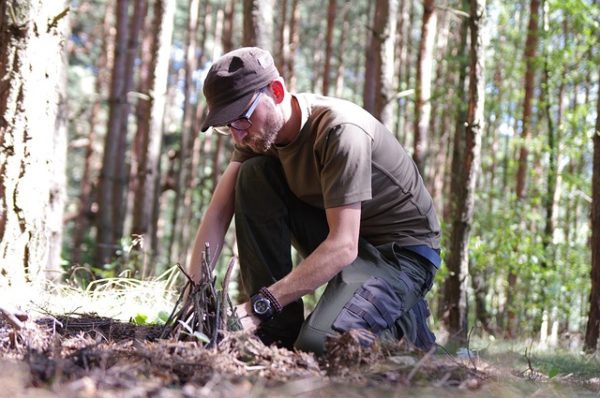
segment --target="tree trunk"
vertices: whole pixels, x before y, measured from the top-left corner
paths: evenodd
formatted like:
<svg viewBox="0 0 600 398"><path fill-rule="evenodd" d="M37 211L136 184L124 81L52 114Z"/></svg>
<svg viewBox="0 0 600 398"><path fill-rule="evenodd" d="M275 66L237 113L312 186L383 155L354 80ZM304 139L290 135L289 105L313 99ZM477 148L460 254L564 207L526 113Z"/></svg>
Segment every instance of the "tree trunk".
<svg viewBox="0 0 600 398"><path fill-rule="evenodd" d="M450 181L448 193L451 198L457 197L457 192L450 192L454 189L458 189L461 187L462 169L461 160L463 159L464 147L463 133L467 107L466 88L468 64L467 47L467 41L469 30L469 23L466 18L461 24L460 33L460 39L457 52L458 66L458 78L456 92L456 122L454 126L454 137L452 147L450 174L446 181ZM445 202L445 207L443 213L445 219L449 219L456 209L456 203L451 199ZM463 4L467 7L467 0L463 0Z"/></svg>
<svg viewBox="0 0 600 398"><path fill-rule="evenodd" d="M415 108L414 147L413 158L420 172L424 176L428 147L428 138L427 129L429 125L431 106L430 100L431 92L431 84L433 61L433 51L437 25L437 15L435 11L435 0L424 0L424 6L421 33L421 39L418 52L415 97Z"/></svg>
<svg viewBox="0 0 600 398"><path fill-rule="evenodd" d="M296 91L295 61L295 56L300 40L299 36L300 20L299 0L292 0L292 4L290 24L289 47L289 56L287 62L287 86L290 91Z"/></svg>
<svg viewBox="0 0 600 398"><path fill-rule="evenodd" d="M446 156L449 140L449 129L445 129L446 124L444 124L446 118L451 119L448 114L454 102L444 103L439 99L431 102L431 113L430 124L428 128L432 139L432 145L430 145L432 155L429 160L428 175L424 177L429 192L434 202L435 209L438 214L442 214L444 200L447 198L441 193L444 186L446 160ZM448 49L449 26L450 22L447 13L442 13L439 18L435 52L437 55L435 73L434 79L437 83L437 89L434 93L444 92L447 98L454 98L452 83L454 77L450 71L448 63L443 61L452 56L452 49ZM439 94L434 94L435 97L440 97Z"/></svg>
<svg viewBox="0 0 600 398"><path fill-rule="evenodd" d="M273 16L274 0L243 0L243 46L255 46L269 51L272 50L273 23Z"/></svg>
<svg viewBox="0 0 600 398"><path fill-rule="evenodd" d="M541 264L544 271L540 288L540 304L545 314L556 315L556 303L554 298L549 298L547 291L555 291L556 282L550 282L557 279L551 276L556 273L555 264L557 251L554 242L554 238L557 210L557 203L559 199L559 177L558 164L560 164L559 151L561 136L560 131L562 123L562 98L564 94L564 82L566 73L564 67L559 79L558 108L556 123L553 119L552 105L554 96L551 89L554 80L551 74L550 59L552 50L549 40L550 36L549 5L547 1L542 0L543 20L544 42L544 60L542 80L541 101L543 105L543 111L547 124L547 138L548 168L546 178L546 190L543 200L545 215L545 224L542 236L542 244L544 252ZM544 345L548 342L544 338L548 336L547 330L540 330L540 343ZM542 321L540 325L546 328L550 322L557 322L552 318L546 321ZM550 338L549 345L554 346L555 338ZM562 32L567 37L568 31Z"/></svg>
<svg viewBox="0 0 600 398"><path fill-rule="evenodd" d="M325 51L323 73L323 77L322 94L327 96L329 92L331 67L331 62L333 55L333 33L335 21L336 7L336 0L329 0L327 18L327 24L325 42Z"/></svg>
<svg viewBox="0 0 600 398"><path fill-rule="evenodd" d="M401 102L403 121L403 128L400 137L400 141L405 147L409 147L409 137L415 137L407 132L414 130L414 121L412 116L414 113L414 107L412 110L409 106L414 105L414 101L408 100L411 98L407 96L405 100ZM408 45L407 44L403 78L406 90L410 90L414 87L413 78L413 70L412 66L416 61L414 58L414 45ZM412 28L415 22L416 15L415 10L415 1L403 0L405 1L409 1L407 19L408 17L408 25L406 29L407 39L410 42Z"/></svg>
<svg viewBox="0 0 600 398"><path fill-rule="evenodd" d="M225 7L224 14L224 18L222 39L223 51L226 53L232 50L234 46L233 39L235 11L235 7L234 0L227 0ZM199 49L203 52L205 51L204 47L204 43L199 43Z"/></svg>
<svg viewBox="0 0 600 398"><path fill-rule="evenodd" d="M136 146L135 155L138 160L138 168L134 176L137 181L134 197L132 235L141 235L145 253L150 252L150 259L156 258L159 249L156 219L154 215L158 213L160 189L160 156L163 133L163 117L165 110L169 60L174 23L175 3L168 0L160 0L155 3L153 30L149 37L151 42L149 49L151 58L148 67L147 83L144 85L148 88L147 101L141 101L138 105L141 109L138 120L138 129L136 135ZM148 271L145 266L142 270L142 276L147 276Z"/></svg>
<svg viewBox="0 0 600 398"><path fill-rule="evenodd" d="M96 130L98 127L98 120L102 105L100 98L107 94L108 88L106 83L110 81L109 74L109 70L112 69L112 58L108 57L107 55L114 45L114 35L111 34L111 22L114 11L114 1L110 1L107 6L102 26L101 34L103 38L97 67L98 71L96 77L94 91L99 97L94 101L90 110L88 142L87 142L82 176L80 186L80 193L78 207L78 213L74 223L72 238L72 243L71 262L74 267L81 264L82 245L89 228L90 223L94 220L95 215L92 210L92 184L91 177L93 168L98 166L94 149L96 145Z"/></svg>
<svg viewBox="0 0 600 398"><path fill-rule="evenodd" d="M392 99L394 95L393 91L394 69L394 56L396 33L396 17L398 6L397 0L378 0L378 7L376 7L375 18L378 33L376 43L376 47L378 47L378 55L376 58L376 80L375 113L377 118L391 130L392 128Z"/></svg>
<svg viewBox="0 0 600 398"><path fill-rule="evenodd" d="M524 95L521 138L523 142L520 149L519 160L519 165L517 173L517 178L516 193L519 200L524 199L527 168L527 159L528 155L527 144L530 128L535 79L535 61L538 38L538 17L540 0L531 0L530 5L530 16L525 51L526 69L524 83Z"/></svg>
<svg viewBox="0 0 600 398"><path fill-rule="evenodd" d="M462 343L466 342L468 329L467 320L467 304L468 246L474 206L474 193L480 162L481 136L484 120L484 63L483 30L485 15L485 0L470 0L470 16L469 20L470 34L469 96L464 134L465 146L464 155L462 159L462 168L463 178L453 178L452 201L457 204L452 221L452 229L449 249L446 261L450 274L449 279L450 283L448 317L448 331L452 339Z"/></svg>
<svg viewBox="0 0 600 398"><path fill-rule="evenodd" d="M66 81L64 52L62 46L66 36L68 8L65 1L4 1L0 2L0 148L0 256L0 289L9 286L21 286L27 282L41 283L47 277L59 277L65 191L66 126L65 93Z"/></svg>
<svg viewBox="0 0 600 398"><path fill-rule="evenodd" d="M549 87L551 82L548 59L545 59L544 70L544 80L542 94L542 98L547 123L548 169L546 179L546 193L544 196L545 220L545 224L542 242L545 256L542 262L542 267L553 269L555 258L555 252L553 242L553 238L555 227L555 213L558 176L558 170L559 158L558 147L560 144L560 138L555 126L553 119L553 113L551 109L551 102L552 94ZM557 119L556 127L561 125L561 120Z"/></svg>
<svg viewBox="0 0 600 398"><path fill-rule="evenodd" d="M396 72L396 90L397 94L401 93L405 87L404 74L403 70L407 61L408 47L407 32L409 31L408 22L408 8L411 2L407 0L401 0L397 15L396 30L395 66ZM403 116L403 105L406 99L402 97L397 97L397 99L393 101L396 106L396 112L395 127L393 131L397 139L402 142L404 134L402 130L404 129Z"/></svg>
<svg viewBox="0 0 600 398"><path fill-rule="evenodd" d="M341 16L342 24L342 32L341 32L338 46L337 61L336 81L335 92L335 96L339 98L343 97L344 85L345 62L346 38L348 34L350 24L347 17L348 13L349 3L345 2L343 7Z"/></svg>
<svg viewBox="0 0 600 398"><path fill-rule="evenodd" d="M593 137L593 166L592 189L591 222L591 248L592 266L590 275L591 279L591 289L589 299L589 309L584 346L586 351L593 352L597 350L600 331L600 95L597 95L597 111L595 130Z"/></svg>
<svg viewBox="0 0 600 398"><path fill-rule="evenodd" d="M98 202L99 208L97 220L97 238L96 259L97 267L111 262L117 246L114 227L118 222L114 219L116 215L114 204L116 199L114 195L116 182L118 177L116 165L121 141L121 131L123 112L123 108L126 103L125 94L126 54L127 43L128 5L128 0L117 0L116 15L116 34L109 104L109 117L103 155L102 166L100 177Z"/></svg>
<svg viewBox="0 0 600 398"><path fill-rule="evenodd" d="M310 92L315 93L319 92L322 86L323 76L322 72L323 70L324 52L323 54L322 46L316 44L311 50L312 55L311 59L312 61L310 83ZM314 41L316 43L321 43L325 40L323 30L320 22L317 31L317 35ZM321 21L318 17L317 21Z"/></svg>
<svg viewBox="0 0 600 398"><path fill-rule="evenodd" d="M464 131L464 122L466 119L466 88L468 64L467 47L467 42L469 30L469 19L464 19L461 24L460 29L460 38L457 51L458 67L458 79L456 85L456 120L454 127L454 136L452 142L449 173L446 179L450 182L447 186L447 195L450 199L445 201L442 219L449 220L457 217L458 208L459 204L457 202L463 183L462 163L465 141L463 135ZM460 292L459 274L450 274L444 282L444 294L440 296L440 303L438 315L444 322L447 328L448 327L450 308L454 303L460 301L460 297L456 295ZM468 6L468 1L464 0L462 3L464 9Z"/></svg>
<svg viewBox="0 0 600 398"><path fill-rule="evenodd" d="M206 63L208 59L213 60L215 59L214 54L211 56L207 49L206 44L206 40L212 28L212 6L210 1L204 1L204 10L203 14L204 16L201 20L201 32L198 45L200 49L204 49L204 51L200 52L198 59L198 65L202 66ZM232 31L233 35L233 25L231 25ZM226 8L226 13L230 12Z"/></svg>
<svg viewBox="0 0 600 398"><path fill-rule="evenodd" d="M471 282L473 290L475 309L475 318L480 323L483 330L492 335L496 333L490 324L490 315L486 305L486 297L488 290L488 281L486 272L481 272L474 274L470 270L471 278Z"/></svg>
<svg viewBox="0 0 600 398"><path fill-rule="evenodd" d="M134 85L134 72L136 60L139 48L139 38L140 32L143 26L148 7L147 0L135 0L133 6L133 14L129 23L129 30L127 38L125 69L123 91L121 98L123 102L119 108L121 113L119 130L118 134L119 140L116 159L114 159L116 180L114 181L113 206L114 242L119 242L124 234L124 227L127 214L127 206L129 194L128 190L130 169L128 151L129 143L128 132L130 108L129 93L132 92Z"/></svg>
<svg viewBox="0 0 600 398"><path fill-rule="evenodd" d="M288 0L281 0L279 3L279 11L277 45L277 50L274 57L278 70L283 74L287 71L287 66L286 61L287 61L289 46L288 48L289 38L289 27L287 20ZM285 79L285 75L283 75L284 79Z"/></svg>
<svg viewBox="0 0 600 398"><path fill-rule="evenodd" d="M538 36L538 30L539 0L531 0L530 5L530 15L525 50L525 55L526 69L524 83L524 98L523 107L521 139L523 143L520 149L516 185L516 195L518 203L522 203L525 197L525 187L527 168L527 160L528 156L527 143L530 128L535 79L535 61ZM517 316L514 308L515 304L513 300L518 278L515 270L511 268L508 275L507 304L507 316L506 333L508 337L514 337L517 332Z"/></svg>
<svg viewBox="0 0 600 398"><path fill-rule="evenodd" d="M197 44L196 39L198 27L199 0L191 0L189 4L185 59L184 84L183 123L181 131L181 139L179 149L179 161L177 169L171 240L169 247L169 258L171 263L185 264L183 257L186 250L183 234L183 225L190 220L184 218L185 204L185 199L188 189L191 170L192 149L195 135L192 130L192 122L195 115L192 99L194 89L192 80L193 74L196 69L196 54Z"/></svg>
<svg viewBox="0 0 600 398"><path fill-rule="evenodd" d="M367 36L364 61L365 68L363 90L363 100L362 107L375 116L375 106L376 84L376 59L378 55L377 39L377 35L375 17L373 17L373 22L369 16L367 24ZM377 11L380 1L376 1L374 4L375 8L372 15L377 16ZM369 8L369 13L370 15L373 8L373 3L370 3Z"/></svg>

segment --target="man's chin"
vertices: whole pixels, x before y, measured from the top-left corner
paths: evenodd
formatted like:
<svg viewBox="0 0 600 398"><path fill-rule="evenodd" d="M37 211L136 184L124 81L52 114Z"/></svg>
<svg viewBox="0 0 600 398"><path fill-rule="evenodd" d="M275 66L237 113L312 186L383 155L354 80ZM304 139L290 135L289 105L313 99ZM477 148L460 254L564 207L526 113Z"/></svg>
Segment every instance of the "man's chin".
<svg viewBox="0 0 600 398"><path fill-rule="evenodd" d="M247 144L247 147L252 151L258 153L263 153L267 152L271 149L272 145L272 143L260 142L253 142L255 143L251 143Z"/></svg>
<svg viewBox="0 0 600 398"><path fill-rule="evenodd" d="M244 146L251 151L256 153L260 153L265 152L264 147L264 145L253 143L249 143Z"/></svg>

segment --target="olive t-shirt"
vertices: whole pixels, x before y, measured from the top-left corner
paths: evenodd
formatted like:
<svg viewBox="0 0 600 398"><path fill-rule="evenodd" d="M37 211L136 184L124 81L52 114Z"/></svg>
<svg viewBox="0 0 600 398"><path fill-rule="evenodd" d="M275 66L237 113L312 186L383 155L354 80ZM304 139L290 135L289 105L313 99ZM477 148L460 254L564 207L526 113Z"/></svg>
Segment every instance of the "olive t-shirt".
<svg viewBox="0 0 600 398"><path fill-rule="evenodd" d="M440 228L432 200L412 159L388 129L361 107L345 100L311 94L295 94L302 112L302 130L292 142L284 146L275 146L266 153L259 154L277 157L281 163L291 191L301 200L313 206L326 209L361 202L361 218L360 235L374 245L395 242L402 246L424 245L437 250L440 246ZM236 146L232 160L241 162L257 154Z"/></svg>

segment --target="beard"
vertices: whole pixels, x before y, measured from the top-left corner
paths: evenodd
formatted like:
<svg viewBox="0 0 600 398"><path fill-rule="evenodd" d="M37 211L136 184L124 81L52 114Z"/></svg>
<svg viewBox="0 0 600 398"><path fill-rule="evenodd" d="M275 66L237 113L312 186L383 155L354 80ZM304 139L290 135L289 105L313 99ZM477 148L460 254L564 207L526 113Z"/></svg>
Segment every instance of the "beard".
<svg viewBox="0 0 600 398"><path fill-rule="evenodd" d="M261 152L267 152L274 144L279 132L282 128L284 124L283 116L274 109L276 108L272 105L263 124L263 128L249 141L248 145L256 151Z"/></svg>

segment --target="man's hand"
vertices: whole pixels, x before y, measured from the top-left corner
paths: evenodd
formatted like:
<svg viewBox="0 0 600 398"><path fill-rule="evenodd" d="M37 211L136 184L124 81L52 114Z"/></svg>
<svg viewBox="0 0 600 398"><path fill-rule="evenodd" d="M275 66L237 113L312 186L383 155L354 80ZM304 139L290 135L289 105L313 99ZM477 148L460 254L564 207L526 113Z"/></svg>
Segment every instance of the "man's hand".
<svg viewBox="0 0 600 398"><path fill-rule="evenodd" d="M250 306L250 302L246 302L236 306L236 313L240 320L243 330L249 332L253 332L257 329L260 324L260 319L253 314Z"/></svg>

